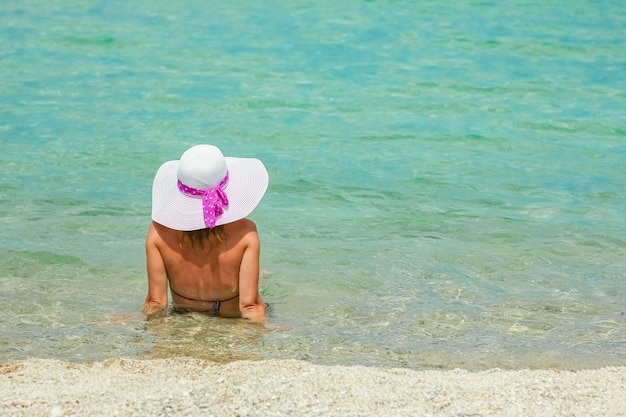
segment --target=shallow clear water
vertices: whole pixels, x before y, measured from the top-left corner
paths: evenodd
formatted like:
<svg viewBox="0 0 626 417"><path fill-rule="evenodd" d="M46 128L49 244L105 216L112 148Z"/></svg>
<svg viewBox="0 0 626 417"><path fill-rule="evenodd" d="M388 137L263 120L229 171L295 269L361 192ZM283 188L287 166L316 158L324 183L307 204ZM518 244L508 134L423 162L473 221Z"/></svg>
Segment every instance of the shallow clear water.
<svg viewBox="0 0 626 417"><path fill-rule="evenodd" d="M122 356L144 358L183 355L222 361L246 358L295 358L330 364L358 364L420 368L556 367L577 368L626 364L626 227L624 223L626 178L626 7L617 1L488 2L328 1L204 2L192 0L169 5L163 2L24 2L0 5L0 220L0 360L47 356L80 361ZM226 155L260 157L270 170L269 192L253 215L262 236L263 299L271 304L270 329L201 315L176 315L146 322L139 312L146 291L143 240L149 222L151 178L162 161L177 158L188 146L204 142L219 145Z"/></svg>

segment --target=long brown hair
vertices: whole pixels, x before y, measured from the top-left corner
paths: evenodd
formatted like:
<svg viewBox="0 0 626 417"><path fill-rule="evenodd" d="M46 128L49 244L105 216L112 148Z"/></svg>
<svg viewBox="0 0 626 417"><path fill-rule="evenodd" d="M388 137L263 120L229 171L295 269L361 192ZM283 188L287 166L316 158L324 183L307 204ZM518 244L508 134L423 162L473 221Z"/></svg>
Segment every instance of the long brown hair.
<svg viewBox="0 0 626 417"><path fill-rule="evenodd" d="M222 225L212 228L208 228L190 231L184 231L183 233L184 237L188 244L195 249L204 249L205 244L208 243L211 248L211 239L213 235L219 244L223 243L226 239L226 235Z"/></svg>

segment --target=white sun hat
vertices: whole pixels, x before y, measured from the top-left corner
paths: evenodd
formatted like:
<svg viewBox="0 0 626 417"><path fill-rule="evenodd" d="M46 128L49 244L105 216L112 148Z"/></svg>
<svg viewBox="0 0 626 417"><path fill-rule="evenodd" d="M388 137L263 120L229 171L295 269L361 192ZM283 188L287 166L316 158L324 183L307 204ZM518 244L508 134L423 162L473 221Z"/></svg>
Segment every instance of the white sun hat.
<svg viewBox="0 0 626 417"><path fill-rule="evenodd" d="M269 178L266 168L261 161L255 158L246 158L224 157L221 151L216 146L203 144L194 146L185 151L179 160L165 162L158 170L153 181L152 198L152 220L162 225L175 230L188 231L210 228L236 221L249 215L259 203L267 189Z"/></svg>

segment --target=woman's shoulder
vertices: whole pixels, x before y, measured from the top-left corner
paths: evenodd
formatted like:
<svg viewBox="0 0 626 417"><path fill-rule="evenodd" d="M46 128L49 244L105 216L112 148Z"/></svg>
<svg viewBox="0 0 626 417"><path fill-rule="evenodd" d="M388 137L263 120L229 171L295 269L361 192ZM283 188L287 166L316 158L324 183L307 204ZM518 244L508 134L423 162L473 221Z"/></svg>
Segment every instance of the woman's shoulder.
<svg viewBox="0 0 626 417"><path fill-rule="evenodd" d="M255 223L251 220L247 219L241 219L223 226L226 237L227 247L232 247L245 248L253 246L258 246L260 243Z"/></svg>
<svg viewBox="0 0 626 417"><path fill-rule="evenodd" d="M247 218L244 218L224 225L225 231L228 234L240 234L244 235L250 232L257 232L256 224L251 220Z"/></svg>
<svg viewBox="0 0 626 417"><path fill-rule="evenodd" d="M151 244L159 246L162 244L173 245L173 244L177 245L180 241L181 236L182 232L170 229L160 224L153 221L150 226L146 239L146 244Z"/></svg>

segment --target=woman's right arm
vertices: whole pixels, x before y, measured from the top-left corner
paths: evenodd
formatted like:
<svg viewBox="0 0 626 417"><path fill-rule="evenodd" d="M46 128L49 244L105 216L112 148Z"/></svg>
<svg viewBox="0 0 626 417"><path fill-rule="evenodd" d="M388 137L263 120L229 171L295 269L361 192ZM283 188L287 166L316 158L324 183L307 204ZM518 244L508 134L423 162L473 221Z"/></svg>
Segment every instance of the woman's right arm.
<svg viewBox="0 0 626 417"><path fill-rule="evenodd" d="M260 243L256 228L252 222L252 226L244 238L246 246L241 263L239 278L239 305L242 317L250 320L254 322L263 323L265 319L265 307L258 290L259 280L259 273Z"/></svg>

